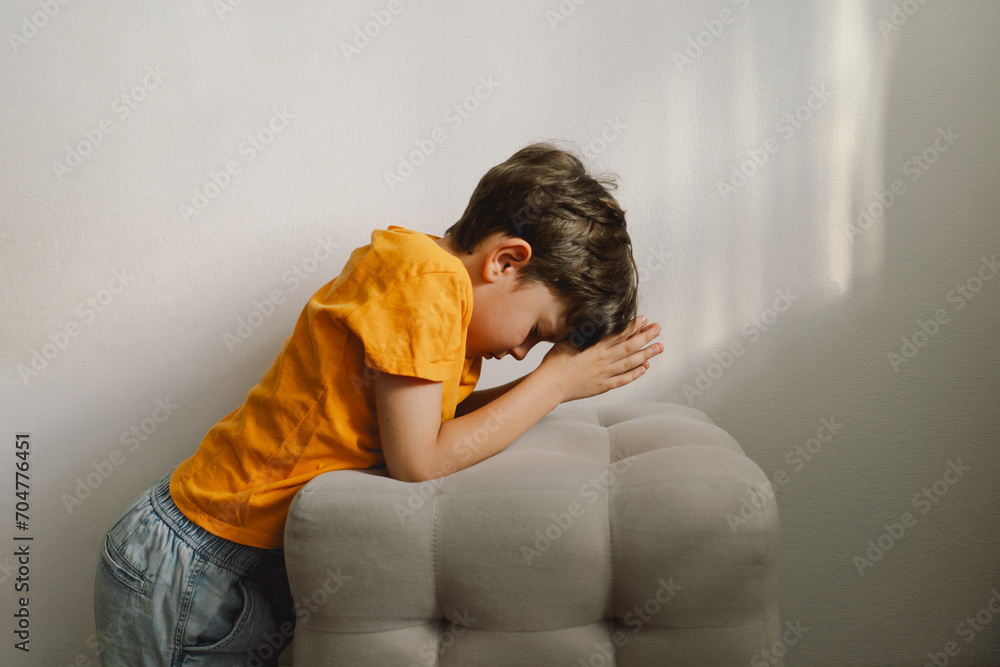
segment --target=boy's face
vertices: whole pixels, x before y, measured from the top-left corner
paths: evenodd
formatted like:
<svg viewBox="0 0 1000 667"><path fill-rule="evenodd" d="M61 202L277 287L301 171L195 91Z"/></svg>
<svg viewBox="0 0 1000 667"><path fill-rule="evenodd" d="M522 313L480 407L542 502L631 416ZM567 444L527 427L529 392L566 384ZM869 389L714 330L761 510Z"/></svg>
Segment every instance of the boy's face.
<svg viewBox="0 0 1000 667"><path fill-rule="evenodd" d="M523 359L534 345L541 341L557 342L571 335L566 320L569 308L547 288L537 284L526 284L519 289L509 289L506 282L492 285L497 289L474 290L472 319L467 334L466 357L482 356L487 359L501 358L509 354L519 361Z"/></svg>
<svg viewBox="0 0 1000 667"><path fill-rule="evenodd" d="M542 341L556 342L568 338L571 333L567 321L570 307L543 285L525 282L518 289L517 277L531 256L531 246L522 239L497 234L483 241L472 255L455 252L448 240L442 239L439 243L462 260L469 272L473 287L472 317L467 334L466 357L502 358L508 354L521 361L536 343Z"/></svg>

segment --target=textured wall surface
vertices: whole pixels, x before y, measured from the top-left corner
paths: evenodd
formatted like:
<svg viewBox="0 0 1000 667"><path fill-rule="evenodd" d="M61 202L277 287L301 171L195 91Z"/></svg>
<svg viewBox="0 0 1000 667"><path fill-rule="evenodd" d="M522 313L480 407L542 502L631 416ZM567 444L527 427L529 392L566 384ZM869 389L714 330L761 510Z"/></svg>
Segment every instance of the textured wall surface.
<svg viewBox="0 0 1000 667"><path fill-rule="evenodd" d="M0 332L0 517L0 663L35 665L94 664L101 640L92 623L92 580L103 531L137 493L193 452L206 430L237 405L275 357L309 294L336 275L352 249L367 242L372 229L396 223L438 235L459 216L481 174L530 141L562 140L597 170L617 173L640 268L642 311L663 324L664 353L640 382L592 401L662 400L697 406L733 435L772 480L782 519L781 615L800 629L785 650L788 665L980 665L1000 662L1000 563L1000 417L1000 277L1000 121L1000 7L996 2L728 0L628 3L519 0L491 6L457 2L247 3L222 0L153 4L16 0L0 7L0 295L4 324ZM545 351L538 349L523 363L487 363L483 387L529 371ZM30 432L29 495L15 497L16 441ZM29 592L15 592L18 577L15 536L30 536ZM14 648L21 596L28 598L30 654ZM28 529L16 528L16 502L28 502ZM766 488L745 509L773 499Z"/></svg>

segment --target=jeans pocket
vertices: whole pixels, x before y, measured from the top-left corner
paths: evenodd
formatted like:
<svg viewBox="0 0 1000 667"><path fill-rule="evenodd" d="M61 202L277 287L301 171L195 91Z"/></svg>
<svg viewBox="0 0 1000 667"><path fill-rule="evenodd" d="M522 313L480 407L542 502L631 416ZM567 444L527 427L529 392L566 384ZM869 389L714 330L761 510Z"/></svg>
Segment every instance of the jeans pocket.
<svg viewBox="0 0 1000 667"><path fill-rule="evenodd" d="M138 593L143 594L147 588L146 580L142 573L123 558L112 543L110 534L105 539L101 557L103 564L116 580Z"/></svg>
<svg viewBox="0 0 1000 667"><path fill-rule="evenodd" d="M241 653L259 649L263 638L261 619L255 617L268 612L266 605L261 605L252 590L245 585L243 581L236 580L237 588L242 598L242 606L233 623L230 631L220 639L206 645L185 646L184 651L194 653Z"/></svg>

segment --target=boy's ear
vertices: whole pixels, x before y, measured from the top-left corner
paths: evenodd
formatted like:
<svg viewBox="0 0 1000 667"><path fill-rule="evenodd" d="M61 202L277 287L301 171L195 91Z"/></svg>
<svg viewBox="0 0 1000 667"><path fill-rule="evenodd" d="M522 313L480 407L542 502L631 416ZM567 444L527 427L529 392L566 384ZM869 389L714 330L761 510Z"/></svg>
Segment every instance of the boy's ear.
<svg viewBox="0 0 1000 667"><path fill-rule="evenodd" d="M532 253L531 245L523 239L514 237L500 237L488 252L485 259L483 279L489 282L494 282L507 272L513 270L512 276L525 265Z"/></svg>

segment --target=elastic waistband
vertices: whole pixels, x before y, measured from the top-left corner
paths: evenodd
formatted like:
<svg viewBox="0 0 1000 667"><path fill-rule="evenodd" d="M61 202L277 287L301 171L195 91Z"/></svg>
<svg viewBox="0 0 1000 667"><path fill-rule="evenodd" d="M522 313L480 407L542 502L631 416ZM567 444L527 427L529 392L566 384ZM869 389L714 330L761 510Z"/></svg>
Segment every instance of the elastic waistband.
<svg viewBox="0 0 1000 667"><path fill-rule="evenodd" d="M273 573L284 566L283 556L270 551L234 542L213 534L190 520L174 503L169 491L171 472L155 484L149 492L153 509L171 528L175 533L197 553L204 558L222 568L243 576L257 576Z"/></svg>

